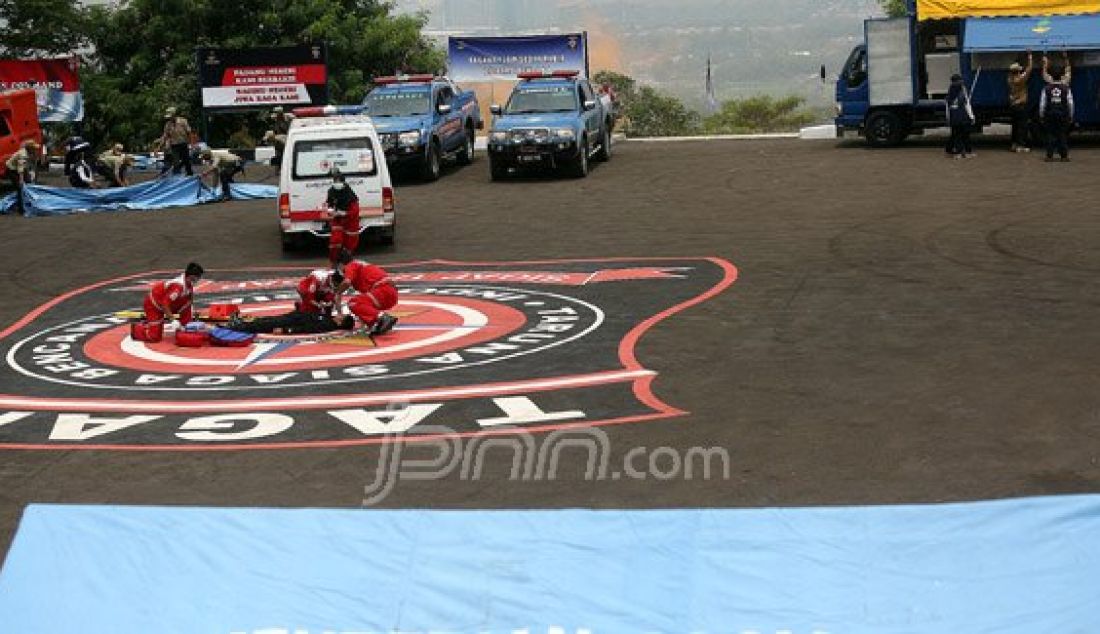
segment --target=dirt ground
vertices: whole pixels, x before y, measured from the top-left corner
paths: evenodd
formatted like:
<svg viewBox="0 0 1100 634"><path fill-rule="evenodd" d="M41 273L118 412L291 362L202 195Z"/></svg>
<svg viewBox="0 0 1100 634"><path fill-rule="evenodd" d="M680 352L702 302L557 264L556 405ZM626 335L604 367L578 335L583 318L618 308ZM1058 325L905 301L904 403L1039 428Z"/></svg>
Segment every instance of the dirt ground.
<svg viewBox="0 0 1100 634"><path fill-rule="evenodd" d="M691 415L657 422L607 428L617 457L637 446L724 446L732 459L730 479L585 481L580 459L549 482L515 482L491 467L482 479L399 483L383 506L436 508L770 506L944 501L1100 490L1100 332L1096 327L1100 296L1100 218L1093 200L1100 146L1078 148L1071 163L1044 163L1039 155L1005 152L1002 140L979 142L976 160L947 161L937 141L919 141L894 150L868 150L856 141L783 141L619 143L613 160L582 180L527 178L490 184L485 156L431 184L399 184L400 228L396 247L367 246L365 256L381 263L429 259L514 260L619 256L719 256L736 264L741 277L729 291L656 326L639 342L639 360L659 372L655 393ZM10 451L0 457L0 549L5 551L24 505L34 502L252 506L358 506L373 475L380 449L371 448L186 454ZM200 260L207 268L321 263L323 252L283 254L272 200L156 212L121 212L49 218L0 217L4 248L0 254L0 324L9 324L40 304L70 289L100 280Z"/></svg>

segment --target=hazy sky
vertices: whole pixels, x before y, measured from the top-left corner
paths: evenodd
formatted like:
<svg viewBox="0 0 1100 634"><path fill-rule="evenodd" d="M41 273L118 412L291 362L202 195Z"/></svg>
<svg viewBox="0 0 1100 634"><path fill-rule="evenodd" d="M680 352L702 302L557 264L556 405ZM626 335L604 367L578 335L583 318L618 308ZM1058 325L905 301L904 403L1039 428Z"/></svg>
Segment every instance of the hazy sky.
<svg viewBox="0 0 1100 634"><path fill-rule="evenodd" d="M823 63L831 75L843 63L851 49L862 37L864 18L880 14L876 0L397 0L400 11L429 13L428 32L444 42L447 35L510 34L588 30L593 71L609 67L676 94L689 102L702 99L706 60L710 56L718 98L757 94L799 94L813 100L828 101L832 88L816 79Z"/></svg>

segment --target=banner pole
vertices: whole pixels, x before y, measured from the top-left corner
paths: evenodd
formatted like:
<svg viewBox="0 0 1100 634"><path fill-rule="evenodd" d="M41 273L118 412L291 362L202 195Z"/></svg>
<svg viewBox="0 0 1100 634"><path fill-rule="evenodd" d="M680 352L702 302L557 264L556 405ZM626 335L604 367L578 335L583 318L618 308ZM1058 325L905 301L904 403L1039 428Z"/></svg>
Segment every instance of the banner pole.
<svg viewBox="0 0 1100 634"><path fill-rule="evenodd" d="M585 76L586 78L590 78L589 44L588 39L588 33L586 29L583 33L584 48L585 48L584 54Z"/></svg>

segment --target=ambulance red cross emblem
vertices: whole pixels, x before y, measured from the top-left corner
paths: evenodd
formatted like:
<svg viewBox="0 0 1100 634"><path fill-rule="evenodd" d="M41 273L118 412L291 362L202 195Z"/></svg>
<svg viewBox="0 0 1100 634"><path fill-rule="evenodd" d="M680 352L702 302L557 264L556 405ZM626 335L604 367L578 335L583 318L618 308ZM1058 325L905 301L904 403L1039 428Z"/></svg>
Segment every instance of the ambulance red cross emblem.
<svg viewBox="0 0 1100 634"><path fill-rule="evenodd" d="M400 302L392 312L400 321L392 332L373 338L357 332L298 337L263 337L247 348L178 347L170 336L155 344L130 338L129 312L139 309L149 284L172 273L148 272L98 283L63 295L38 308L0 334L0 350L6 361L0 380L0 449L229 450L350 446L429 437L423 429L444 422L462 436L519 428L530 431L645 421L682 415L683 411L658 399L650 389L659 372L638 362L634 346L652 326L723 291L737 279L735 266L719 258L646 258L473 263L436 260L385 266L400 289ZM195 291L198 309L214 303L235 303L245 315L262 316L291 310L298 280L308 269L210 270Z"/></svg>

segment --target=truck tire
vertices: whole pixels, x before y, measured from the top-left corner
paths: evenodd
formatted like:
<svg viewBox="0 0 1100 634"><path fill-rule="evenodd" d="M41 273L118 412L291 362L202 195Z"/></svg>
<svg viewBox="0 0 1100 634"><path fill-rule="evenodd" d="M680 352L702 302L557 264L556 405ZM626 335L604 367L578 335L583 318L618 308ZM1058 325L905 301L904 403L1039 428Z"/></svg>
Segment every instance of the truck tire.
<svg viewBox="0 0 1100 634"><path fill-rule="evenodd" d="M868 144L874 147L886 147L898 145L908 134L907 126L901 116L892 111L885 110L871 113L865 124L865 136Z"/></svg>
<svg viewBox="0 0 1100 634"><path fill-rule="evenodd" d="M441 158L438 143L434 138L428 145L423 163L421 167L421 179L426 182L434 182L440 177L441 165Z"/></svg>
<svg viewBox="0 0 1100 634"><path fill-rule="evenodd" d="M579 155L568 166L568 170L571 176L575 178L584 178L588 176L589 168L588 158L589 152L589 143L587 137L582 137L581 146L579 149Z"/></svg>
<svg viewBox="0 0 1100 634"><path fill-rule="evenodd" d="M606 122L601 132L600 141L600 148L595 155L596 160L603 162L606 162L610 160L612 152L612 141L611 126L609 122Z"/></svg>
<svg viewBox="0 0 1100 634"><path fill-rule="evenodd" d="M489 160L490 172L490 177L491 181L499 181L504 179L508 173L508 169L500 163L499 159L495 160L490 156Z"/></svg>
<svg viewBox="0 0 1100 634"><path fill-rule="evenodd" d="M464 166L473 163L475 140L475 134L473 128L467 124L465 135L464 145L457 154L457 162Z"/></svg>

